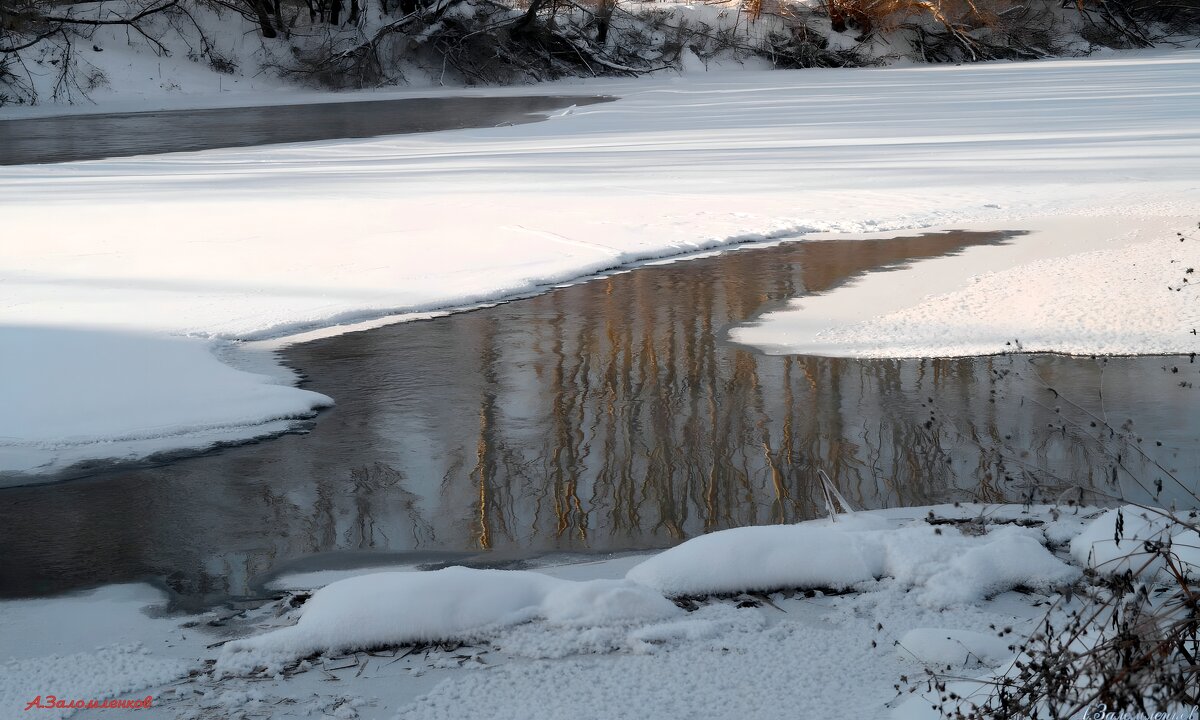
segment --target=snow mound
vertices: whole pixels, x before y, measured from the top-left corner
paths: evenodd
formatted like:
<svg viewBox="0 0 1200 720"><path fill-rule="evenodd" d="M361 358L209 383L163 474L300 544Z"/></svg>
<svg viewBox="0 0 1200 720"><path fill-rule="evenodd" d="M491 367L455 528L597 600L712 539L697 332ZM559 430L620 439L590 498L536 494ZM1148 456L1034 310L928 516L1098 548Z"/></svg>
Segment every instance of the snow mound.
<svg viewBox="0 0 1200 720"><path fill-rule="evenodd" d="M933 575L919 592L927 605L942 606L973 602L1016 587L1024 587L1049 592L1053 587L1073 582L1081 575L1080 570L1057 559L1031 536L1012 533L1003 535L971 548L951 560L938 572Z"/></svg>
<svg viewBox="0 0 1200 720"><path fill-rule="evenodd" d="M678 608L657 593L630 581L594 580L581 582L554 580L554 584L541 602L539 615L552 624L562 625L587 626L657 619L678 615Z"/></svg>
<svg viewBox="0 0 1200 720"><path fill-rule="evenodd" d="M882 572L881 558L874 548L865 546L858 535L830 527L815 527L802 523L797 525L742 527L699 536L649 559L629 571L626 577L674 596L747 591L762 591L788 587L814 587L844 590L862 582L876 579Z"/></svg>
<svg viewBox="0 0 1200 720"><path fill-rule="evenodd" d="M998 527L979 537L965 535L953 528L936 528L921 524L878 530L855 515L848 522L831 524L821 521L785 526L764 526L733 529L697 537L649 559L631 569L625 576L670 596L695 595L789 588L825 588L841 590L888 576L907 587L916 587L919 601L932 608L973 602L1021 586L1045 591L1077 579L1081 571L1055 558L1039 541L1040 534L1010 526Z"/></svg>
<svg viewBox="0 0 1200 720"><path fill-rule="evenodd" d="M544 618L551 625L574 627L659 620L679 615L683 611L649 588L624 580L567 581L527 571L487 570L453 567L431 572L393 572L359 576L333 583L315 593L304 607L297 625L226 644L218 664L223 671L237 673L264 664L270 666L309 654L478 637L514 625Z"/></svg>

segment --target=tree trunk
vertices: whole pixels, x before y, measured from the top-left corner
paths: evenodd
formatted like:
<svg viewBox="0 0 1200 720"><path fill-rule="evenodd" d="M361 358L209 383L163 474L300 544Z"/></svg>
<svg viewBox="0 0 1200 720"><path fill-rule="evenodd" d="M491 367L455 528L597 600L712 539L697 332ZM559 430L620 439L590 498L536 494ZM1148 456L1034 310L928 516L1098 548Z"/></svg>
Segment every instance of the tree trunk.
<svg viewBox="0 0 1200 720"><path fill-rule="evenodd" d="M263 38L276 38L278 34L269 16L266 0L249 0L249 3L259 23Z"/></svg>
<svg viewBox="0 0 1200 720"><path fill-rule="evenodd" d="M597 20L597 44L603 46L607 40L615 4L615 0L600 0L598 11L596 16Z"/></svg>
<svg viewBox="0 0 1200 720"><path fill-rule="evenodd" d="M547 0L532 0L527 10L524 15L513 27L512 32L517 33L524 31L531 25L536 17L537 13L544 5Z"/></svg>

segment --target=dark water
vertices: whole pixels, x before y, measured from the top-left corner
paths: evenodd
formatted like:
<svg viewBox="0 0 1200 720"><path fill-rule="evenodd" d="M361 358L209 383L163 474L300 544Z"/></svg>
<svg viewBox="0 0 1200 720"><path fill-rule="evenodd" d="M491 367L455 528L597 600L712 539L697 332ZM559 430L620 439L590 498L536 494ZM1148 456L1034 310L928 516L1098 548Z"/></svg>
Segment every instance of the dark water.
<svg viewBox="0 0 1200 720"><path fill-rule="evenodd" d="M588 105L616 99L604 96L532 96L524 97L457 97L345 102L283 106L87 115L0 121L0 165L65 162L147 154L412 133L534 122L544 113L574 105Z"/></svg>
<svg viewBox="0 0 1200 720"><path fill-rule="evenodd" d="M891 240L802 242L635 270L496 307L310 342L287 350L284 360L307 375L309 387L333 395L339 404L316 420L312 431L149 468L112 471L65 483L0 490L0 595L44 594L99 583L158 578L187 599L245 593L270 572L305 557L314 565L438 555L472 553L498 560L556 551L601 551L668 546L705 531L748 524L790 522L823 514L816 472L823 469L858 507L917 505L946 500L1096 499L1119 490L1148 498L1161 478L1164 501L1189 501L1170 476L1195 478L1200 467L1200 394L1186 384L1200 381L1200 366L1184 358L1082 358L1035 356L875 361L762 355L724 342L725 329L791 296L826 290L863 271L950 252L966 245L1004 241L1003 233L949 233Z"/></svg>

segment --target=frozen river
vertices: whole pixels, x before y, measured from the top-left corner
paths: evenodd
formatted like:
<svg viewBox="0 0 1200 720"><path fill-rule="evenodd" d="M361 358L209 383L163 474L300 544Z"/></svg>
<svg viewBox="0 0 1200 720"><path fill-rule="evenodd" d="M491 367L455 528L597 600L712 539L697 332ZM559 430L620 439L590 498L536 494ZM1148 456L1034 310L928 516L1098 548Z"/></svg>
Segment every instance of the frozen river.
<svg viewBox="0 0 1200 720"><path fill-rule="evenodd" d="M792 297L828 290L861 273L953 252L969 245L1004 243L1011 233L937 233L889 240L807 241L644 267L492 307L303 343L285 350L284 361L304 374L306 387L334 396L338 404L311 423L310 431L144 467L102 470L67 482L0 490L0 595L45 595L88 585L154 579L194 602L254 592L263 578L286 567L442 559L512 562L546 553L611 551L668 546L705 531L742 525L794 521L823 514L817 472L823 469L857 507L916 505L955 500L1007 500L1068 498L1100 501L1119 486L1132 500L1155 492L1156 479L1164 479L1164 503L1174 496L1168 473L1192 475L1200 462L1198 367L1186 357L1098 358L1039 355L917 360L863 360L766 355L726 342L726 329Z"/></svg>

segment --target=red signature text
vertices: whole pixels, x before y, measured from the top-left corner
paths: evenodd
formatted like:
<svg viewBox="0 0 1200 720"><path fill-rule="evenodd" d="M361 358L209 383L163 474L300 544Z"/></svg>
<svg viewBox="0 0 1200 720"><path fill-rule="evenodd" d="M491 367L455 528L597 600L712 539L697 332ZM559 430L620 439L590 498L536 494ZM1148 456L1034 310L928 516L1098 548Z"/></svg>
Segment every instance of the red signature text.
<svg viewBox="0 0 1200 720"><path fill-rule="evenodd" d="M152 707L153 697L147 696L141 699L108 699L104 700L88 699L76 699L70 700L53 695L39 696L27 703L25 710L38 709L147 709Z"/></svg>

